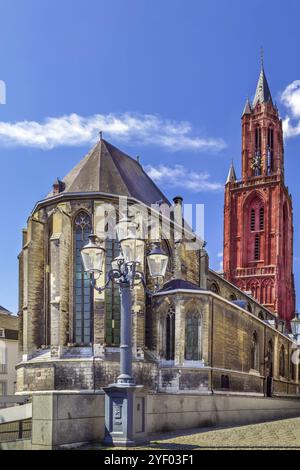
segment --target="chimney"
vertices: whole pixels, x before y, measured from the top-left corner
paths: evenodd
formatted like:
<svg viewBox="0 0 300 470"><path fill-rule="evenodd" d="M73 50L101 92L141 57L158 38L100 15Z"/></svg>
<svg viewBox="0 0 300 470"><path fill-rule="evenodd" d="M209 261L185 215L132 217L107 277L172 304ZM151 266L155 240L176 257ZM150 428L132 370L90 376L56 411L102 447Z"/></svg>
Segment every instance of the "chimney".
<svg viewBox="0 0 300 470"><path fill-rule="evenodd" d="M208 254L205 248L206 243L205 242L201 248L200 247L199 254L199 282L200 288L205 289L207 289L207 279L209 267L209 259Z"/></svg>
<svg viewBox="0 0 300 470"><path fill-rule="evenodd" d="M177 196L173 198L174 206L173 204L174 222L177 226L174 230L174 238L175 242L182 241L183 233L183 199L181 196Z"/></svg>
<svg viewBox="0 0 300 470"><path fill-rule="evenodd" d="M180 195L173 198L173 203L174 203L173 207L174 225L175 223L174 230L174 275L175 279L183 279L182 266L181 251L181 246L183 234L183 212L182 208L183 204L183 199Z"/></svg>
<svg viewBox="0 0 300 470"><path fill-rule="evenodd" d="M53 195L56 195L64 191L65 187L65 183L58 178L57 178L53 185Z"/></svg>

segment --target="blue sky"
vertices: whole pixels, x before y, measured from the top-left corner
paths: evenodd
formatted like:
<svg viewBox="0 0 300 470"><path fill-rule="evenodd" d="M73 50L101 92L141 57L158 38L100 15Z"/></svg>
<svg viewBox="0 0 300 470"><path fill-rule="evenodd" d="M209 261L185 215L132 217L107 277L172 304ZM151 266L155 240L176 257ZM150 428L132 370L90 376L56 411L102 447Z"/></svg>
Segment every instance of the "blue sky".
<svg viewBox="0 0 300 470"><path fill-rule="evenodd" d="M254 94L260 66L260 46L265 50L265 68L272 94L286 123L287 136L285 145L286 181L293 196L295 229L294 245L296 286L299 294L300 282L300 186L298 182L300 143L300 133L299 54L300 32L299 27L300 5L298 0L274 1L212 0L208 1L196 0L0 0L0 79L7 83L6 105L0 105L1 228L0 233L0 304L16 312L18 283L17 256L21 247L21 231L34 204L48 193L55 178L64 176L82 157L97 138L97 130L101 124L105 138L133 156L140 155L142 164L148 168L168 197L181 194L187 203L205 203L205 231L212 268L219 268L223 236L223 186L232 158L240 175L241 115L246 97Z"/></svg>

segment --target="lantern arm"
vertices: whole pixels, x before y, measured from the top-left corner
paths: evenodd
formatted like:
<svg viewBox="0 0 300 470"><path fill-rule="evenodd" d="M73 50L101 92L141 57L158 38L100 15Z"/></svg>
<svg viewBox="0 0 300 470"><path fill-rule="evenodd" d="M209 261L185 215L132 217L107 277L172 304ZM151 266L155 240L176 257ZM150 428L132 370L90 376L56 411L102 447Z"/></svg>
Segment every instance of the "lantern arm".
<svg viewBox="0 0 300 470"><path fill-rule="evenodd" d="M158 290L160 286L159 286L158 282L155 283L154 290L152 291L147 287L145 278L144 273L140 272L141 271L136 271L135 274L135 280L136 280L142 284L145 292L149 297L152 297Z"/></svg>
<svg viewBox="0 0 300 470"><path fill-rule="evenodd" d="M90 281L91 285L98 293L102 293L108 286L112 280L112 271L109 271L106 277L106 281L103 287L98 287L96 283L97 280L94 275L94 272L90 273Z"/></svg>

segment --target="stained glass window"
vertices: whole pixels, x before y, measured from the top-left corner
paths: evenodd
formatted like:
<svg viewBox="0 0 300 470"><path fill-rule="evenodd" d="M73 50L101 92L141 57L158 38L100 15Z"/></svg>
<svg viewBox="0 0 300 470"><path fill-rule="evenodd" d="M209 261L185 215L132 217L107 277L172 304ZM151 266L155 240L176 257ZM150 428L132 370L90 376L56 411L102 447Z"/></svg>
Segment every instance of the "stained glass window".
<svg viewBox="0 0 300 470"><path fill-rule="evenodd" d="M166 326L165 330L166 336L166 360L174 360L175 352L175 312L173 308L170 308L166 316Z"/></svg>
<svg viewBox="0 0 300 470"><path fill-rule="evenodd" d="M92 227L91 218L86 212L82 211L75 217L74 225L75 269L75 274L74 303L75 307L74 318L74 341L78 344L90 344L92 340L92 322L93 300L93 292L88 273L84 272L82 263L80 250L84 245L88 243Z"/></svg>
<svg viewBox="0 0 300 470"><path fill-rule="evenodd" d="M105 291L105 304L106 344L110 346L119 346L120 342L120 298L119 289L116 283L113 282L109 284L109 287ZM119 245L117 241L112 239L107 239L105 247L106 251L106 273L111 269L111 263L113 259L119 255Z"/></svg>
<svg viewBox="0 0 300 470"><path fill-rule="evenodd" d="M200 359L200 349L199 345L200 335L200 315L192 313L194 314L188 314L186 318L185 335L185 360L196 361Z"/></svg>

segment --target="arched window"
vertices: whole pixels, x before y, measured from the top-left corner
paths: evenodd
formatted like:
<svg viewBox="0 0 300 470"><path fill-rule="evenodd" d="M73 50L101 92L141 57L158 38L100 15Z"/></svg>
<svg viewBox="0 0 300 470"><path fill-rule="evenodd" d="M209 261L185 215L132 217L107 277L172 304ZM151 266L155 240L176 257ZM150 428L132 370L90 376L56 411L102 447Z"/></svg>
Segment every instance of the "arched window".
<svg viewBox="0 0 300 470"><path fill-rule="evenodd" d="M75 269L74 298L74 342L78 344L90 344L92 340L92 322L93 300L93 291L90 282L89 275L84 270L82 263L80 250L88 242L92 227L91 218L86 212L82 211L77 214L77 215L74 221L74 265Z"/></svg>
<svg viewBox="0 0 300 470"><path fill-rule="evenodd" d="M264 314L261 310L258 314L258 318L262 320L266 319L265 318Z"/></svg>
<svg viewBox="0 0 300 470"><path fill-rule="evenodd" d="M105 341L108 346L119 346L120 342L120 295L118 286L113 279L105 291ZM105 261L106 273L111 269L111 261L119 255L119 243L113 239L107 238L105 242L106 253Z"/></svg>
<svg viewBox="0 0 300 470"><path fill-rule="evenodd" d="M250 363L250 368L252 369L259 370L258 350L258 345L257 332L255 331L252 336L251 348Z"/></svg>
<svg viewBox="0 0 300 470"><path fill-rule="evenodd" d="M265 212L264 201L262 197L259 193L254 193L247 201L245 207L245 238L246 244L245 248L247 255L247 262L250 263L263 259L264 253L264 240L265 220Z"/></svg>
<svg viewBox="0 0 300 470"><path fill-rule="evenodd" d="M279 374L281 377L285 377L285 349L283 345L282 345L280 350L279 367Z"/></svg>
<svg viewBox="0 0 300 470"><path fill-rule="evenodd" d="M236 301L237 300L237 296L233 293L231 293L229 299L229 300L234 301Z"/></svg>
<svg viewBox="0 0 300 470"><path fill-rule="evenodd" d="M219 294L220 290L218 284L216 282L212 282L210 285L210 291L215 292L213 293Z"/></svg>
<svg viewBox="0 0 300 470"><path fill-rule="evenodd" d="M248 312L252 313L252 307L250 303L251 302L247 302L246 308Z"/></svg>
<svg viewBox="0 0 300 470"><path fill-rule="evenodd" d="M261 231L264 230L264 207L262 206L261 205L259 214L260 218L260 227L259 227Z"/></svg>
<svg viewBox="0 0 300 470"><path fill-rule="evenodd" d="M168 312L166 316L165 325L165 338L166 342L165 353L166 360L174 360L175 352L175 313L174 308L171 307Z"/></svg>
<svg viewBox="0 0 300 470"><path fill-rule="evenodd" d="M200 352L201 330L201 319L199 314L192 313L188 313L186 317L185 332L185 359L188 361L196 361L200 360Z"/></svg>

